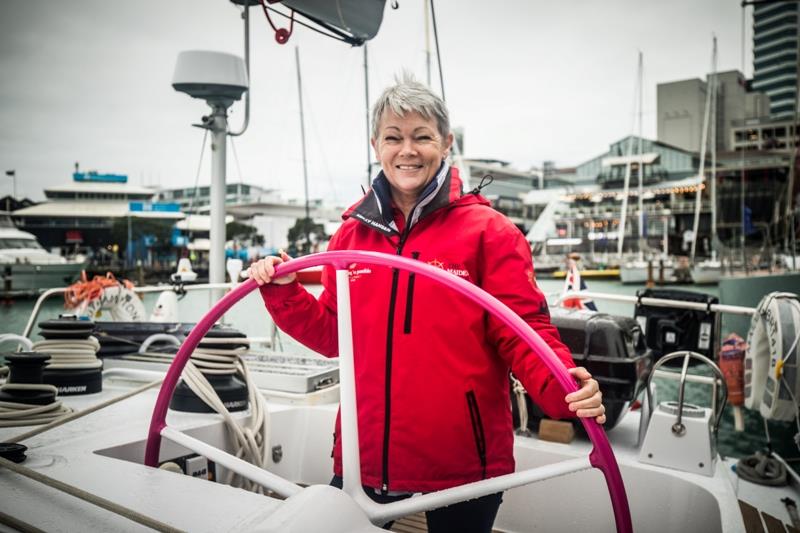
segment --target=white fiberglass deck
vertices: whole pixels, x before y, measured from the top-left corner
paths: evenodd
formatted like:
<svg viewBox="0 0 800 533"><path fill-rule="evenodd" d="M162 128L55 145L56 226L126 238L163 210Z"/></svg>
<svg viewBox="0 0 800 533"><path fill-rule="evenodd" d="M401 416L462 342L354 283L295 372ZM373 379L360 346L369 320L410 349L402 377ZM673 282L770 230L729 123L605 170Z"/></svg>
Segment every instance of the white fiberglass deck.
<svg viewBox="0 0 800 533"><path fill-rule="evenodd" d="M25 466L108 499L185 531L229 531L258 530L268 525L271 515L287 503L220 484L141 466L145 437L156 390L151 390L24 442L30 448ZM636 532L744 531L737 499L724 462L718 462L715 477L693 475L638 463L635 445L639 418L632 412L610 434L621 468L631 506ZM615 531L606 486L599 471L588 470L508 491L494 528L503 531ZM306 406L271 403L271 447L280 445L283 456L278 463L270 462L270 470L291 481L304 484L327 484L332 473L331 438L337 406L333 403ZM0 512L47 531L133 531L145 527L5 470L0 470L3 496L0 500ZM591 444L579 440L569 445L549 443L532 438L517 437L515 451L519 469L585 457ZM219 416L170 412L169 425L221 448L229 449L229 442ZM103 394L66 399L79 409L130 390L130 385L107 380ZM188 451L165 439L161 453L162 461L183 455ZM0 429L0 442L23 432L22 428Z"/></svg>

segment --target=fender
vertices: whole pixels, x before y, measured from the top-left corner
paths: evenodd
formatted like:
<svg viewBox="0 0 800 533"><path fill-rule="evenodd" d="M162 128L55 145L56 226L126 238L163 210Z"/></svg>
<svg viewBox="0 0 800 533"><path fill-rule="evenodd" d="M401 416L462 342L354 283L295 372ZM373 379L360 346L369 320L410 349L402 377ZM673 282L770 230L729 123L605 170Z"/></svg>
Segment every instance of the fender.
<svg viewBox="0 0 800 533"><path fill-rule="evenodd" d="M752 319L747 341L748 346L744 360L745 398L745 407L759 411L763 418L788 421L795 418L798 409L796 400L800 387L800 375L798 375L798 356L800 332L800 301L797 295L790 293L774 292L765 296L760 302Z"/></svg>

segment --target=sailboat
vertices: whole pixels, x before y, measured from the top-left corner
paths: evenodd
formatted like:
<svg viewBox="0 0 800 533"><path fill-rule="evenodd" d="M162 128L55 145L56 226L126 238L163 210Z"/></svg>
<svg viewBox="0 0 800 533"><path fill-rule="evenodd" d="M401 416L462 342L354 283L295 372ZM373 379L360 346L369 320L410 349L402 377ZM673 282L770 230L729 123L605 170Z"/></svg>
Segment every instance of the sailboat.
<svg viewBox="0 0 800 533"><path fill-rule="evenodd" d="M717 238L716 165L716 119L718 88L717 69L717 46L716 35L713 39L712 66L712 72L706 100L705 122L702 140L699 176L702 184L705 179L704 167L705 163L707 131L709 119L711 115L711 153L712 157L710 187L711 227L711 258L700 261L695 261L702 193L702 188L699 183L696 193L694 224L694 239L691 246L692 279L695 284L717 284L722 276L722 264L717 257L716 242Z"/></svg>
<svg viewBox="0 0 800 533"><path fill-rule="evenodd" d="M612 457L608 442L598 437L602 429L586 426L592 442L579 436L568 443L547 441L542 435L514 435L516 473L380 506L368 499L361 489L349 303L350 263L362 263L401 268L439 282L480 304L507 324L521 321L509 308L499 307L468 282L424 262L390 256L339 251L322 256L306 256L281 265L279 275L321 264L339 264L340 368L313 382L309 376L309 366L286 365L274 372L264 372L262 354L251 351L252 339L209 327L256 287L252 279L238 287L206 314L175 356L146 360L143 353L124 359L97 361L81 347L81 359L89 359L92 377L101 376L102 391L80 395L69 385L63 385L52 421L36 428L0 427L0 481L5 489L0 500L1 528L25 531L228 531L378 533L384 521L519 485L506 493L494 527L504 532L547 531L677 531L742 532L754 516L758 524L790 523L791 514L780 501L800 499L796 474L787 487L766 487L738 478L731 468L736 462L716 454L716 427L724 407L724 399L712 409L685 404L682 391L689 369L672 376L681 383L678 403L634 388L643 401L640 408L627 409L609 434L620 471L593 469ZM233 370L251 377L238 404L213 412L170 407L170 397L190 355L203 351L210 381ZM341 398L346 474L344 491L331 487L330 434ZM32 395L32 367L44 363L45 356L16 356L2 392ZM603 332L595 328L591 344L583 334L575 338L586 358L611 366L610 348L598 349ZM86 321L74 320L69 328L63 322L42 326L50 334L87 334ZM524 341L536 343L524 326L516 330ZM724 387L724 382L702 375L708 385ZM39 423L46 406L30 408ZM300 381L310 386L287 391L287 384ZM638 341L627 339L616 344L622 350ZM557 378L568 387L570 378L557 372ZM608 383L624 381L616 374Z"/></svg>
<svg viewBox="0 0 800 533"><path fill-rule="evenodd" d="M620 278L623 284L641 284L653 277L662 277L666 280L671 279L673 275L673 267L670 261L665 257L655 264L645 259L644 252L647 247L644 228L645 220L643 202L643 191L644 169L646 161L643 151L642 124L643 74L643 59L640 51L638 62L637 90L638 100L637 106L638 124L638 155L633 157L633 135L629 139L626 162L621 220L621 225L619 233L618 250L620 258ZM631 168L634 161L637 166L638 190L637 189L638 217L637 225L638 235L637 256L626 261L622 260L627 212L627 205Z"/></svg>

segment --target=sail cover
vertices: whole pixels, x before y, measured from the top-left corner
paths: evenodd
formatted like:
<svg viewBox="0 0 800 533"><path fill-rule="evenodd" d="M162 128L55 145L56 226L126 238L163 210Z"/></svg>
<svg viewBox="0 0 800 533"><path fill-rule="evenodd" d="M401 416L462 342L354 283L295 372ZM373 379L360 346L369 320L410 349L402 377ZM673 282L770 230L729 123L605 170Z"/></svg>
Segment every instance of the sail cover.
<svg viewBox="0 0 800 533"><path fill-rule="evenodd" d="M334 28L350 36L360 44L376 35L382 22L385 0L282 0L281 4L322 25Z"/></svg>

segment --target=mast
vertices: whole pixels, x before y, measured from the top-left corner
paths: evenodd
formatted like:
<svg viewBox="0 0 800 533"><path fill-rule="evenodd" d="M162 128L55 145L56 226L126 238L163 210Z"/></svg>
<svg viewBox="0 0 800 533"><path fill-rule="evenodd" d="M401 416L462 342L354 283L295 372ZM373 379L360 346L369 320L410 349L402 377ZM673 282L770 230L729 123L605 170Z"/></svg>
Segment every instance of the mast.
<svg viewBox="0 0 800 533"><path fill-rule="evenodd" d="M371 137L370 120L370 106L369 89L368 66L368 56L367 43L363 43L364 69L365 104L366 132L366 189L368 190L371 186L371 162L370 141Z"/></svg>
<svg viewBox="0 0 800 533"><path fill-rule="evenodd" d="M709 123L711 108L711 98L715 83L714 81L715 75L713 75L710 81L707 85L707 90L704 117L703 128L701 139L701 149L699 167L699 173L695 199L695 207L693 227L693 237L691 246L690 259L693 264L695 260L696 247L698 236L700 213L702 202L702 185L705 180L705 163L707 147ZM715 58L715 52L712 52L712 72L714 68Z"/></svg>
<svg viewBox="0 0 800 533"><path fill-rule="evenodd" d="M299 47L295 46L295 51L297 78L298 94L300 114L301 145L302 149L303 175L304 183L305 205L305 221L304 225L306 241L306 253L310 252L310 242L309 229L310 221L309 194L308 189L307 166L304 121L301 74L299 54Z"/></svg>
<svg viewBox="0 0 800 533"><path fill-rule="evenodd" d="M464 190L470 190L471 172L469 164L463 154L463 147L459 145L458 138L454 134L454 139L452 147L452 154L453 164L461 170L461 177ZM437 62L442 100L446 103L445 89L443 76L441 55L438 38L438 28L436 20L435 6L433 0L425 0L430 8L430 13L434 37L434 42L436 49Z"/></svg>
<svg viewBox="0 0 800 533"><path fill-rule="evenodd" d="M643 58L642 53L640 50L638 61L638 83L639 87L638 96L638 152L639 156L638 169L638 237L639 235L638 249L639 261L643 260L644 231L643 190L643 179L644 169L642 129L643 95Z"/></svg>
<svg viewBox="0 0 800 533"><path fill-rule="evenodd" d="M618 253L620 261L622 261L627 213L627 209L631 169L631 161L633 154L633 133L628 137L628 144L626 156L626 164L624 178L624 182L622 203L620 221L618 228ZM641 91L641 75L642 55L640 50L639 54L637 80L637 86L634 95L634 100L636 103L637 91ZM631 131L635 130L635 117L632 126Z"/></svg>
<svg viewBox="0 0 800 533"><path fill-rule="evenodd" d="M431 62L430 39L429 14L430 5L430 0L425 0L424 5L424 20L425 42L425 50L427 82L428 87L431 87Z"/></svg>
<svg viewBox="0 0 800 533"><path fill-rule="evenodd" d="M713 90L712 95L711 145L712 149L710 193L711 211L711 257L714 262L717 258L717 248L716 244L717 238L717 208L716 187L717 143L717 108L718 88L717 65L717 39L715 35L713 38L712 71L713 74L712 83Z"/></svg>

